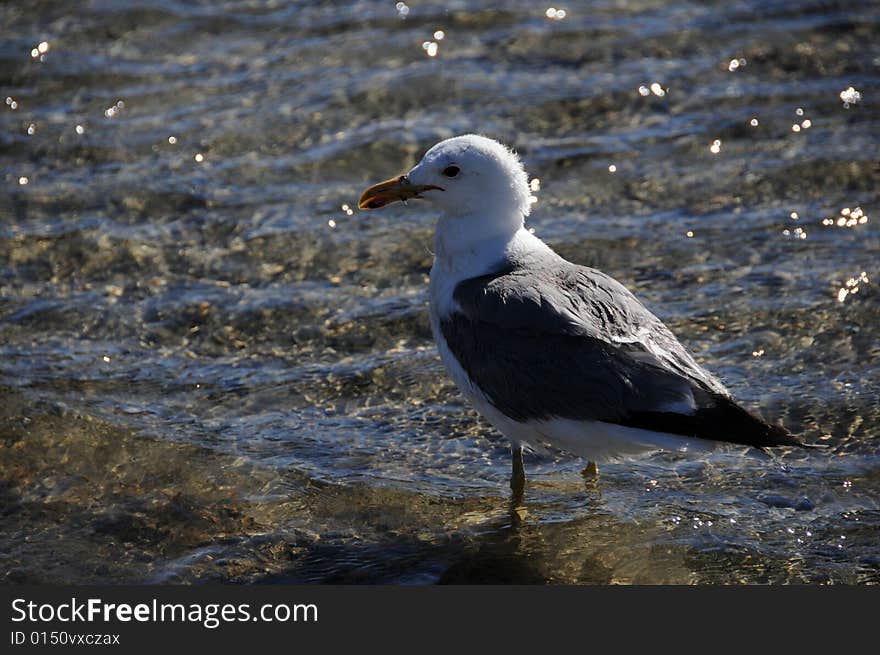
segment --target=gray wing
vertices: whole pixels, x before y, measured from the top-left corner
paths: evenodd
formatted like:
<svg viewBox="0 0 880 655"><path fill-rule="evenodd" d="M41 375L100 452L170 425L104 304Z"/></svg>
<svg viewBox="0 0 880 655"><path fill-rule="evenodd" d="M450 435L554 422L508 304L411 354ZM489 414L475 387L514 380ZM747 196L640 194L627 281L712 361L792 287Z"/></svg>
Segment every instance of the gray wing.
<svg viewBox="0 0 880 655"><path fill-rule="evenodd" d="M551 268L509 268L500 272L464 281L455 288L456 311L441 321L441 329L450 349L473 380L500 411L517 421L558 417L580 420L597 420L653 430L747 444L759 447L791 442L792 438L782 427L768 425L734 403L722 385L698 365L666 327L622 285L598 271L558 259Z"/></svg>

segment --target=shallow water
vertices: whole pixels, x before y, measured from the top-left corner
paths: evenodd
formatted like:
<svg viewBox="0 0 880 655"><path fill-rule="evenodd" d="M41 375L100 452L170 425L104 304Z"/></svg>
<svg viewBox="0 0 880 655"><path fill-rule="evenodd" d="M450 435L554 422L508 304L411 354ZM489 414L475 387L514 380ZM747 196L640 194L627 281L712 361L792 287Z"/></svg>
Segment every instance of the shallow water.
<svg viewBox="0 0 880 655"><path fill-rule="evenodd" d="M2 4L0 151L4 172L0 202L0 571L11 582L285 582L864 583L880 581L880 375L878 371L880 142L880 19L875 2L569 2L563 19L551 19L533 3L411 3L403 18L390 0L335 7L298 3L91 2L73 11L63 1ZM365 185L407 169L434 141L475 130L515 145L541 186L529 225L567 258L601 268L631 287L744 403L828 448L819 453L780 452L775 460L731 451L697 459L660 454L629 463L604 465L595 484L579 476L584 462L558 452L527 456L529 483L524 507L510 507L508 444L467 407L438 363L427 323L425 285L431 261L432 216L416 202L372 213L346 212ZM852 85L863 97L846 108L838 94Z"/></svg>

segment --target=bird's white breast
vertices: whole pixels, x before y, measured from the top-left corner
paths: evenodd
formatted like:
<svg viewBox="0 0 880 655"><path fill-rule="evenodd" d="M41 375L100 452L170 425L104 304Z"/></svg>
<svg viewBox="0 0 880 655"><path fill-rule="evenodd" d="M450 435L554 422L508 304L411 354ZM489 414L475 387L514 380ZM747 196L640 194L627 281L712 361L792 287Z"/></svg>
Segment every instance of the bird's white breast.
<svg viewBox="0 0 880 655"><path fill-rule="evenodd" d="M483 248L474 249L455 258L436 257L430 273L429 293L430 307L429 311L432 333L441 358L448 372L460 390L478 412L515 445L527 445L532 431L526 424L516 422L499 411L482 391L472 380L451 351L441 329L441 321L458 308L454 296L455 288L462 281L489 273L494 265L504 257L510 247L519 242L516 237L502 243L483 244Z"/></svg>
<svg viewBox="0 0 880 655"><path fill-rule="evenodd" d="M517 422L505 415L494 406L483 392L472 380L451 351L440 327L440 321L432 299L430 311L430 319L432 332L442 361L447 370L459 389L481 415L500 432L511 441L514 446L528 445L534 442L534 431L529 424Z"/></svg>

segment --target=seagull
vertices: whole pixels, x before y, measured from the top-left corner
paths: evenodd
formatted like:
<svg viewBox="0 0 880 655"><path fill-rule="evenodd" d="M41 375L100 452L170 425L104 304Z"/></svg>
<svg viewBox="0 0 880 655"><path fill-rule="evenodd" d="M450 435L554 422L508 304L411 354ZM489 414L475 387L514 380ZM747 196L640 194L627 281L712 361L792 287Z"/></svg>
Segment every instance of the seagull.
<svg viewBox="0 0 880 655"><path fill-rule="evenodd" d="M526 482L522 451L548 445L588 459L586 472L597 473L596 461L615 461L655 450L696 451L712 449L722 442L762 449L778 446L805 446L800 440L781 425L773 425L739 405L718 379L699 365L668 328L623 285L602 271L568 262L523 225L531 209L529 179L518 156L503 144L483 136L468 134L444 140L430 148L419 163L407 173L367 188L358 201L360 210L375 210L395 201L423 199L438 212L429 285L431 327L443 364L463 394L490 424L510 440L512 453L511 489L521 494Z"/></svg>

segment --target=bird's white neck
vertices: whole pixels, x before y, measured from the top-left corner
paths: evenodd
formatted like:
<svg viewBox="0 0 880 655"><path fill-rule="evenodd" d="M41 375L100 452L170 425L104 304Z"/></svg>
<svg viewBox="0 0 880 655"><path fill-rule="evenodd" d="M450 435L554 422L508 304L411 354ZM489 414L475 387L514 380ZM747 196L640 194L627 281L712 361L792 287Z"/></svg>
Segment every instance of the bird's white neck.
<svg viewBox="0 0 880 655"><path fill-rule="evenodd" d="M448 281L455 283L470 278L486 274L496 269L500 263L514 259L522 259L537 251L550 251L549 247L525 228L521 217L506 224L501 221L489 222L483 217L456 216L452 217L445 216L439 219L435 234L435 257L431 277L442 276ZM497 226L496 230L486 229L489 225Z"/></svg>
<svg viewBox="0 0 880 655"><path fill-rule="evenodd" d="M489 217L483 213L479 215L442 215L436 226L434 243L435 251L435 267L460 280L486 273L499 262L504 260L512 246L522 240L523 234L534 238L523 226L523 218L521 214L508 213L494 217Z"/></svg>

